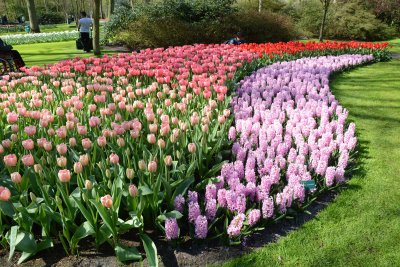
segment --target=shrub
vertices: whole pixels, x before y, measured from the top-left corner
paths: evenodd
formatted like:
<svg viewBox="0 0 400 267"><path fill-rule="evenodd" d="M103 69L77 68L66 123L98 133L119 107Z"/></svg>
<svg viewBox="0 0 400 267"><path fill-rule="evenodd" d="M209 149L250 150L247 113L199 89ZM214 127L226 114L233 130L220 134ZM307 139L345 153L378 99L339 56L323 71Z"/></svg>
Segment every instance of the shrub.
<svg viewBox="0 0 400 267"><path fill-rule="evenodd" d="M361 9L359 4L355 2L345 4L338 9L334 15L334 24L329 28L328 33L329 37L335 39L340 39L344 40L348 39L365 40L385 40L396 36L396 31L376 18L373 14L368 11Z"/></svg>
<svg viewBox="0 0 400 267"><path fill-rule="evenodd" d="M47 24L59 24L64 22L65 21L65 17L61 14L60 13L48 12L43 12L45 13L41 13L39 17L39 23L42 24L46 25Z"/></svg>
<svg viewBox="0 0 400 267"><path fill-rule="evenodd" d="M129 48L162 47L198 43L221 43L232 37L234 33L240 31L244 33L245 39L249 42L282 41L289 40L295 35L293 25L287 17L266 11L261 13L254 11L246 11L240 10L217 20L209 21L188 22L174 17L162 17L158 19L143 17L131 22L126 29L120 32L114 41L125 43Z"/></svg>

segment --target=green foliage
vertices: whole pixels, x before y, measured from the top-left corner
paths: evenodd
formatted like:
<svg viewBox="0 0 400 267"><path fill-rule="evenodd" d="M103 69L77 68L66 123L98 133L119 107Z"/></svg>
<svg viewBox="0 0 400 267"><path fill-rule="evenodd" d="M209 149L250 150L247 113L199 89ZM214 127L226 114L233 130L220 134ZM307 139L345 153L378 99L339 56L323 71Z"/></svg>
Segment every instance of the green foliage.
<svg viewBox="0 0 400 267"><path fill-rule="evenodd" d="M52 24L59 24L64 22L65 21L65 17L60 13L50 12L42 12L39 16L39 24L45 24L43 25Z"/></svg>
<svg viewBox="0 0 400 267"><path fill-rule="evenodd" d="M396 31L380 21L371 13L361 8L358 2L351 2L341 6L334 14L334 22L328 30L328 35L334 39L345 39L368 40L384 40L395 37Z"/></svg>
<svg viewBox="0 0 400 267"><path fill-rule="evenodd" d="M285 41L295 37L295 31L291 22L287 17L266 11L263 12L239 10L216 20L206 21L190 22L172 17L163 17L156 19L154 18L142 17L129 23L127 28L119 33L113 40L125 44L129 47L134 49L150 47L165 47L179 45L198 43L221 43L231 38L233 34L239 31L243 32L246 41L251 42L280 41Z"/></svg>
<svg viewBox="0 0 400 267"><path fill-rule="evenodd" d="M104 40L107 40L111 38L117 34L124 29L126 29L131 22L135 20L136 16L136 14L129 6L125 5L120 5L115 11L113 15L111 16L109 21L105 24L104 29Z"/></svg>

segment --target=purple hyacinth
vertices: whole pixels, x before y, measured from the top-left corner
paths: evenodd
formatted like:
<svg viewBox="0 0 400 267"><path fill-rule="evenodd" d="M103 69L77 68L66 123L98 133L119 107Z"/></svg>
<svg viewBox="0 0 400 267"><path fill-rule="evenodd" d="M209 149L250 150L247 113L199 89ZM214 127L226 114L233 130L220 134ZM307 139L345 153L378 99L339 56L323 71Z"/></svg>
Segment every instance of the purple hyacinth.
<svg viewBox="0 0 400 267"><path fill-rule="evenodd" d="M204 239L207 237L208 227L208 222L206 217L204 216L199 215L196 219L195 222L195 234L196 238L200 239Z"/></svg>
<svg viewBox="0 0 400 267"><path fill-rule="evenodd" d="M188 216L189 222L194 222L196 219L201 213L199 204L196 202L190 202L188 208Z"/></svg>
<svg viewBox="0 0 400 267"><path fill-rule="evenodd" d="M184 197L180 194L179 195L175 197L174 204L174 206L175 210L176 210L182 213L184 208L185 201Z"/></svg>
<svg viewBox="0 0 400 267"><path fill-rule="evenodd" d="M240 235L244 220L246 219L246 217L243 213L239 213L241 214L236 215L233 219L228 227L227 232L230 237L235 237L239 235Z"/></svg>
<svg viewBox="0 0 400 267"><path fill-rule="evenodd" d="M179 236L179 227L176 218L167 218L165 222L165 227L166 237L168 240L177 239Z"/></svg>
<svg viewBox="0 0 400 267"><path fill-rule="evenodd" d="M248 215L248 221L251 226L255 225L260 219L261 215L261 213L259 209L254 209L250 211Z"/></svg>

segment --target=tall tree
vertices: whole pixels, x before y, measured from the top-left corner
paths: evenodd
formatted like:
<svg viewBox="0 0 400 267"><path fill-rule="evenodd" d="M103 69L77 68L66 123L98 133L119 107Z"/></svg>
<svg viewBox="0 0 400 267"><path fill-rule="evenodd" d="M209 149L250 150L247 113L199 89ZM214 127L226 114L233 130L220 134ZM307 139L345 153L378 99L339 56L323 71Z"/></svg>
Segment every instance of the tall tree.
<svg viewBox="0 0 400 267"><path fill-rule="evenodd" d="M108 16L109 18L114 12L115 0L109 0Z"/></svg>
<svg viewBox="0 0 400 267"><path fill-rule="evenodd" d="M319 41L323 41L324 36L324 32L325 28L326 20L327 15L331 1L332 0L320 0L322 4L323 8L323 15L321 24L320 29L319 37Z"/></svg>
<svg viewBox="0 0 400 267"><path fill-rule="evenodd" d="M35 4L34 0L26 0L26 3L29 17L31 32L34 33L39 33L40 31L35 5Z"/></svg>
<svg viewBox="0 0 400 267"><path fill-rule="evenodd" d="M93 51L95 55L100 55L100 31L99 26L100 26L99 22L100 10L100 0L94 0L94 11L93 15L94 25L93 46Z"/></svg>
<svg viewBox="0 0 400 267"><path fill-rule="evenodd" d="M262 4L263 0L258 0L258 12L261 13L262 9Z"/></svg>

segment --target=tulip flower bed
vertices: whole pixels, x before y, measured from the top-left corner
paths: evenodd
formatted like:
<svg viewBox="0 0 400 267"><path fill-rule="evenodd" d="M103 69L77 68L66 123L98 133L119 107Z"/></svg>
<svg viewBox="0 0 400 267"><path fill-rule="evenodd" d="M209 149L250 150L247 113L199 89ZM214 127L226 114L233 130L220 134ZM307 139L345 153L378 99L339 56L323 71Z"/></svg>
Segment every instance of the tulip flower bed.
<svg viewBox="0 0 400 267"><path fill-rule="evenodd" d="M307 203L305 189L320 190L344 180L345 169L355 145L354 125L346 126L347 111L340 107L328 88L328 77L331 72L373 60L373 56L357 56L323 57L276 64L257 72L240 83L237 96L231 98L228 93L237 81L258 67L277 60L299 58L301 53L288 54L280 47L261 56L247 47L224 45L197 45L151 50L94 58L68 60L43 68L35 67L5 76L0 81L0 115L4 128L0 135L0 173L0 231L3 245L9 247L10 259L16 250L21 251L20 262L53 245L54 241L60 242L67 254L77 253L79 240L89 238L97 248L106 242L113 247L119 260L139 260L142 256L136 247L129 247L120 242L120 235L129 231L133 238L141 240L150 265L157 265L157 250L146 229L165 231L167 240L178 240L185 235L197 239L219 236L234 241L256 229L256 225L284 216L287 209ZM359 47L350 48L302 50L312 56L346 53L350 51L366 54L373 48L362 48L361 42ZM378 51L383 55L386 51L382 47L373 49ZM231 158L231 147L235 161L226 164ZM235 116L229 108L230 102Z"/></svg>

